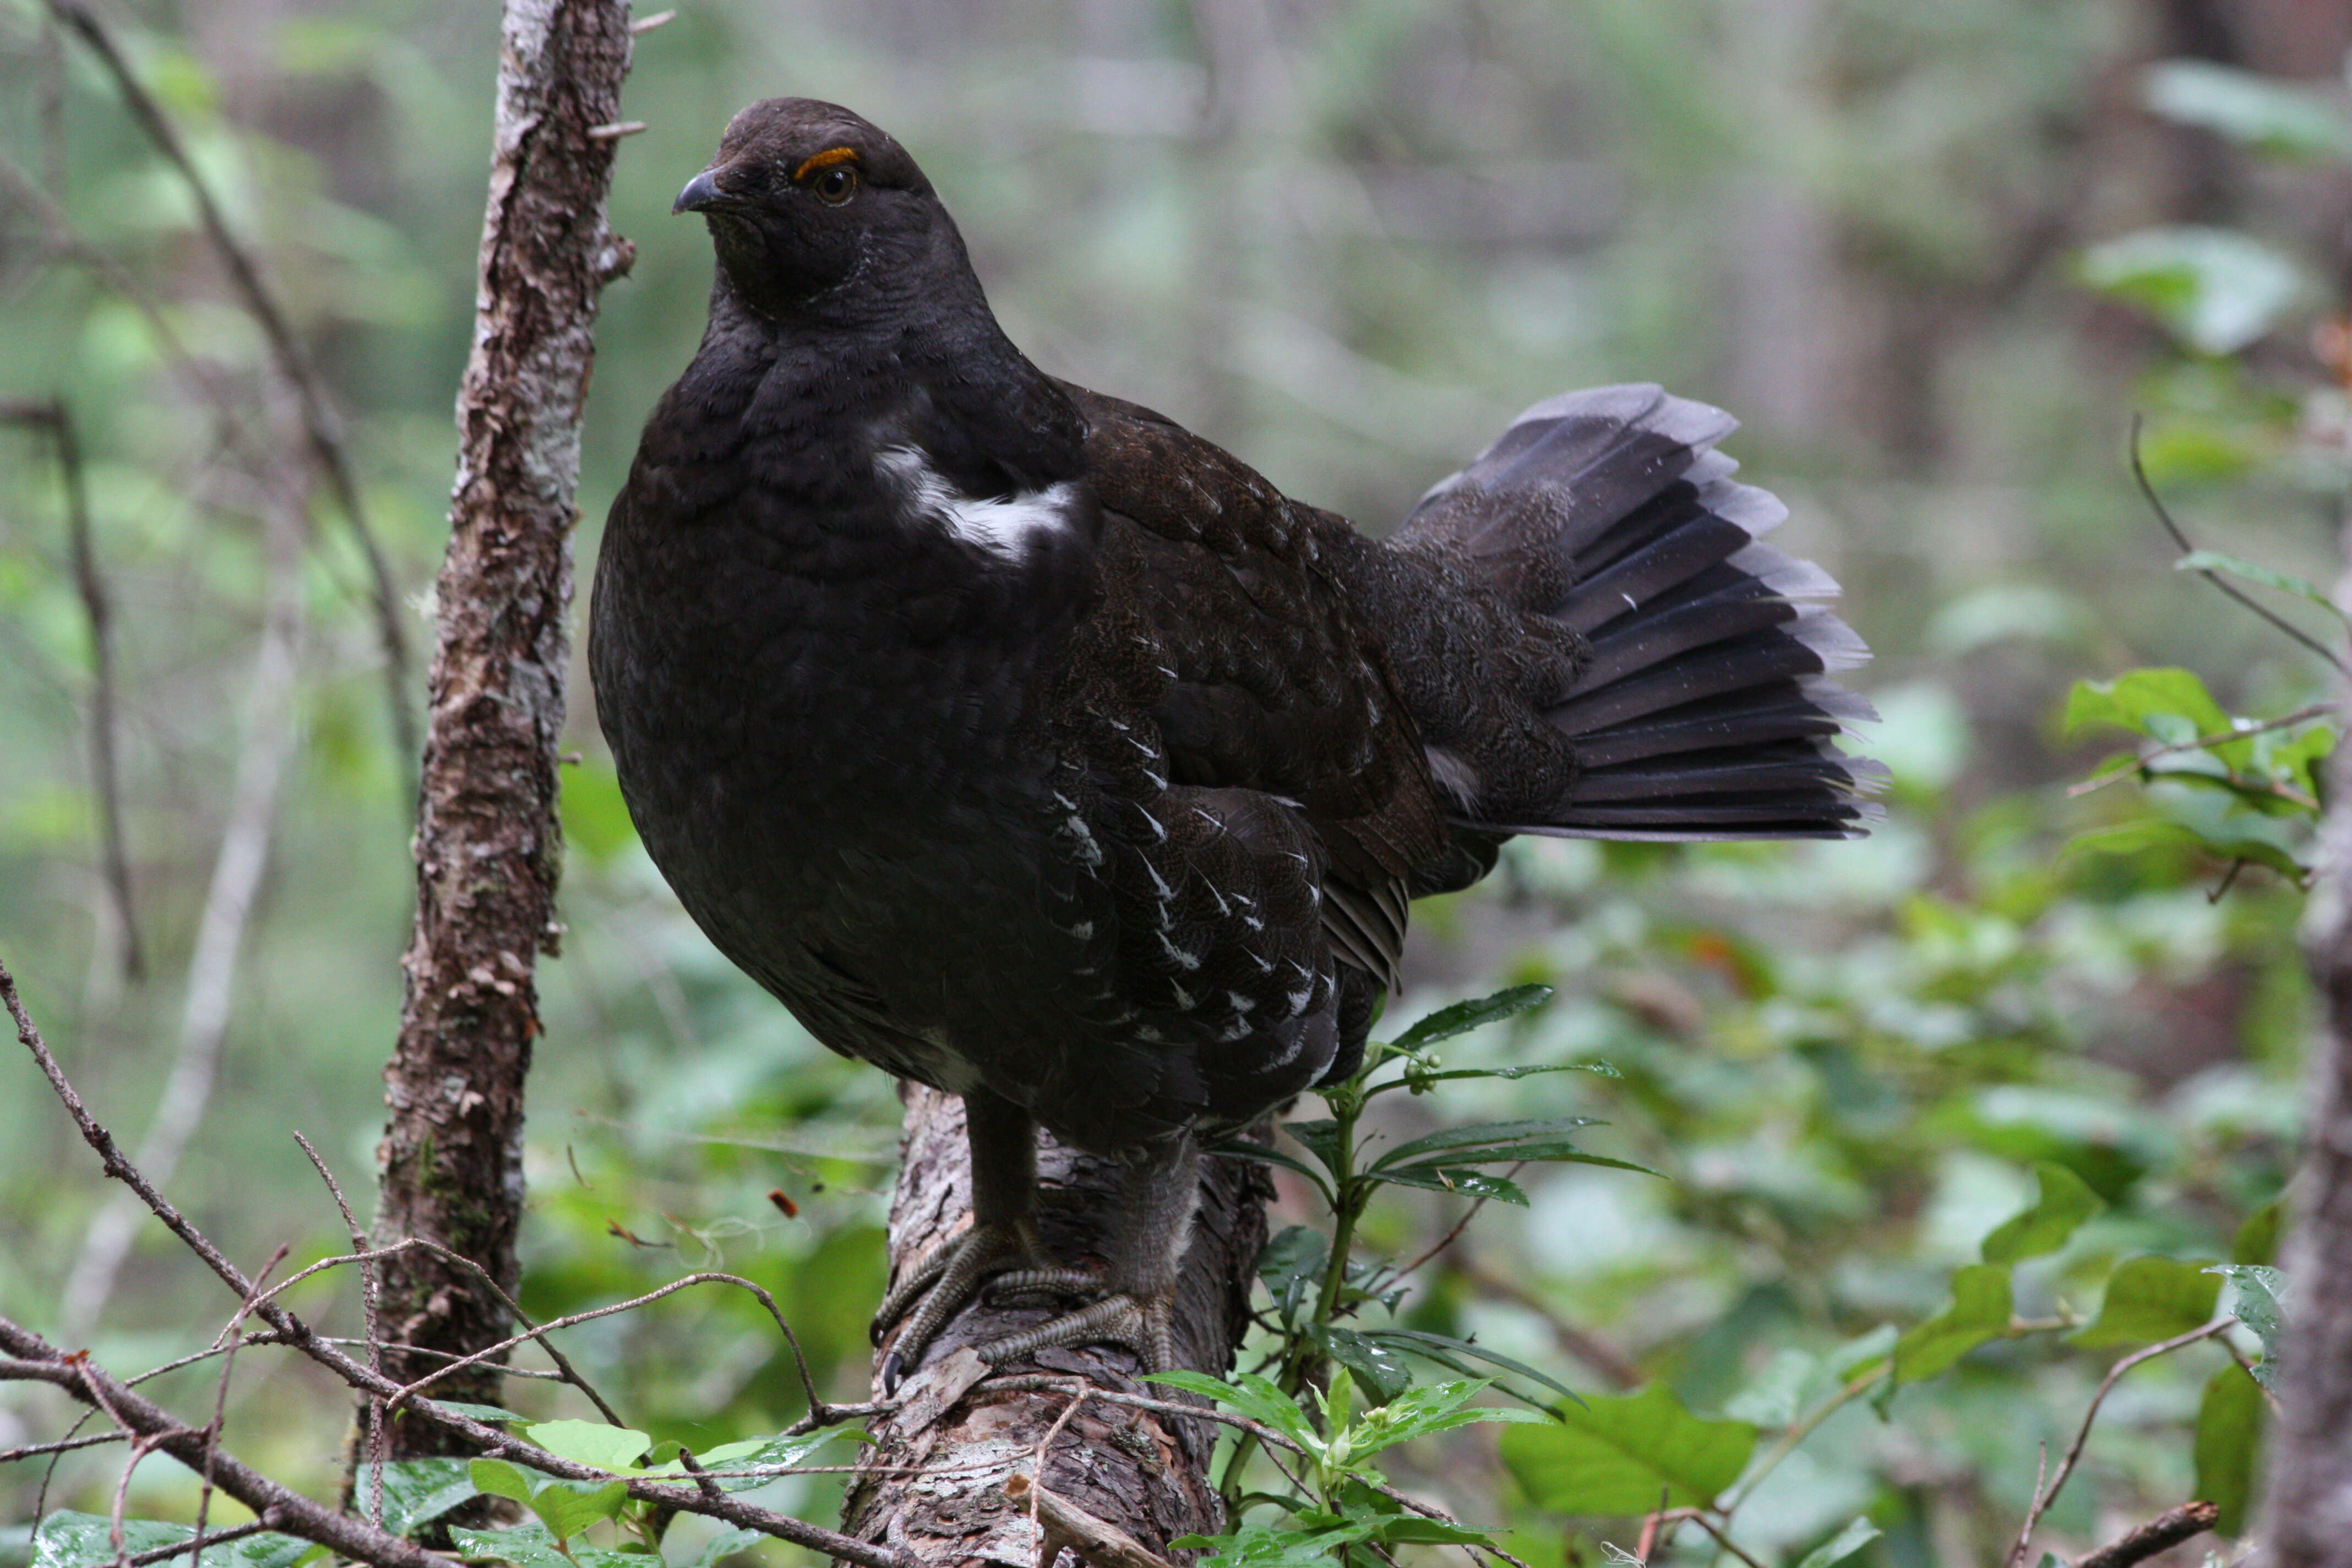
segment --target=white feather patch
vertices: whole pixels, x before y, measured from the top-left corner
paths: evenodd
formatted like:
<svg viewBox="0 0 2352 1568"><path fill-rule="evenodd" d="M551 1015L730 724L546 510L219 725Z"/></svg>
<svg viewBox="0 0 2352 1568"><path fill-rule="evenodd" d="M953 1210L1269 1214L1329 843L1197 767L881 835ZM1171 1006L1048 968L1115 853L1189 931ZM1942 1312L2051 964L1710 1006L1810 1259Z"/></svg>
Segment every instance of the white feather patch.
<svg viewBox="0 0 2352 1568"><path fill-rule="evenodd" d="M1066 511L1076 487L1068 481L1003 498L975 498L961 493L932 468L923 451L905 445L878 448L875 460L878 470L900 488L911 516L937 522L956 537L1009 559L1018 560L1034 538L1067 527Z"/></svg>

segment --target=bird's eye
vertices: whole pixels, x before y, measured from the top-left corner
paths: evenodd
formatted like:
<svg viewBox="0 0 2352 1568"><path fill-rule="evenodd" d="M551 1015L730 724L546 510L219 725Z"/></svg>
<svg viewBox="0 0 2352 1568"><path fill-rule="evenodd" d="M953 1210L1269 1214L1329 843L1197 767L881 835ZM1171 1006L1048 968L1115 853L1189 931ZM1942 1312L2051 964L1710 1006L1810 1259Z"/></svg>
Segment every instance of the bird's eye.
<svg viewBox="0 0 2352 1568"><path fill-rule="evenodd" d="M838 205L847 203L858 186L858 177L855 170L845 165L835 165L823 171L811 182L810 188L819 200L828 205Z"/></svg>

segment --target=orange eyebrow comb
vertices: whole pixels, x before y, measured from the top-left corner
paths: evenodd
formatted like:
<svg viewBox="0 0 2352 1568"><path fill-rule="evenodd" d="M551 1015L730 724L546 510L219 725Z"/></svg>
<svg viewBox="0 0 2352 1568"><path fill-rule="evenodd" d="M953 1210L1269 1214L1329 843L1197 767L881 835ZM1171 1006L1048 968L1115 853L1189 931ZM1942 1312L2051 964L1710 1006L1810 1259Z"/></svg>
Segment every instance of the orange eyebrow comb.
<svg viewBox="0 0 2352 1568"><path fill-rule="evenodd" d="M804 178L813 171L845 162L855 163L858 157L854 148L846 146L838 146L819 153L807 159L795 169L792 177L795 183Z"/></svg>

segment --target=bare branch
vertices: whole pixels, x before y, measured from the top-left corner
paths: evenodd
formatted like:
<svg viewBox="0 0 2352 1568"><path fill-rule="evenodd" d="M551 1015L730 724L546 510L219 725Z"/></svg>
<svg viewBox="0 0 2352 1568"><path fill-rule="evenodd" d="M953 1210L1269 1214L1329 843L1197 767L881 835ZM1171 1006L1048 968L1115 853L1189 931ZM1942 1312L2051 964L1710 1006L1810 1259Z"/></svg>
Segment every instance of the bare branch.
<svg viewBox="0 0 2352 1568"><path fill-rule="evenodd" d="M383 1405L380 1400L371 1397L362 1404L359 1415L364 1428L360 1441L352 1443L344 1479L344 1503L347 1508L355 1500L352 1496L356 1478L349 1467L357 1464L362 1451L370 1467L370 1490L366 1516L372 1523L382 1525L384 1466L388 1459ZM362 1258L358 1262L362 1279L364 1349L370 1372L383 1373L379 1281L373 1259ZM354 1254L367 1253L367 1240L338 1182L311 1142L298 1130L292 1135L326 1185L342 1220Z"/></svg>
<svg viewBox="0 0 2352 1568"><path fill-rule="evenodd" d="M47 1455L64 1453L91 1447L126 1440L126 1435L119 1431L71 1437L54 1441L22 1446L0 1451L0 1465Z"/></svg>
<svg viewBox="0 0 2352 1568"><path fill-rule="evenodd" d="M2224 595L2326 662L2341 675L2347 672L2344 661L2335 652L2260 603L2214 571L2200 568L2200 574ZM2184 555L2195 552L2196 547L2168 511L2146 472L2140 451L2143 417L2135 413L2129 436L2129 463L2135 481L2157 519Z"/></svg>
<svg viewBox="0 0 2352 1568"><path fill-rule="evenodd" d="M2098 1550L2076 1560L2074 1568L2127 1568L2212 1528L2219 1519L2219 1506L2210 1501L2194 1501L2175 1507Z"/></svg>
<svg viewBox="0 0 2352 1568"><path fill-rule="evenodd" d="M132 1555L125 1560L124 1568L146 1568L184 1553L199 1552L205 1547L226 1543L266 1531L272 1528L268 1522L257 1520L229 1529L207 1533L201 1529L189 1540Z"/></svg>
<svg viewBox="0 0 2352 1568"><path fill-rule="evenodd" d="M209 187L193 163L169 117L131 69L113 37L80 0L49 0L49 12L82 40L113 80L132 117L188 188L205 234L239 297L263 333L278 374L297 399L307 447L352 532L370 574L394 742L404 773L414 769L421 746L407 694L410 658L400 604L389 566L366 512L332 400L253 253L234 235Z"/></svg>
<svg viewBox="0 0 2352 1568"><path fill-rule="evenodd" d="M2118 768L2071 785L2066 792L2070 798L2081 796L2133 775L2148 762L2164 755L2210 749L2254 735L2339 714L2342 705L2336 700L2310 704L2277 718L2184 742L2159 746L2139 755L2137 766ZM2289 796L2298 805L2315 805L2306 796Z"/></svg>
<svg viewBox="0 0 2352 1568"><path fill-rule="evenodd" d="M2117 1361L2099 1384L2073 1441L2045 1487L2039 1487L2007 1560L2010 1568L2021 1568L2030 1549L2031 1538L2039 1521L2070 1477L2085 1447L2104 1399L2126 1373L2141 1363L2221 1334L2239 1324L2237 1316L2221 1317L2195 1330L2147 1347Z"/></svg>
<svg viewBox="0 0 2352 1568"><path fill-rule="evenodd" d="M226 1402L237 1349L242 1342L242 1325L254 1308L255 1297L248 1295L222 1333L226 1345L217 1383L213 1417L207 1429L201 1476L202 1483L194 1528L196 1542L189 1568L200 1568L202 1545L207 1531L211 1503L215 1487L215 1465L225 1427ZM290 1251L288 1244L281 1242L254 1279L257 1289ZM381 1527L381 1517L372 1521Z"/></svg>
<svg viewBox="0 0 2352 1568"><path fill-rule="evenodd" d="M13 1359L0 1361L0 1377L30 1377L53 1384L86 1403L100 1406L142 1447L165 1451L193 1469L210 1468L220 1488L253 1510L270 1527L310 1540L379 1568L446 1568L446 1562L406 1541L302 1497L220 1449L214 1434L188 1427L134 1391L110 1378L86 1355L68 1357L15 1324L0 1319L0 1348Z"/></svg>

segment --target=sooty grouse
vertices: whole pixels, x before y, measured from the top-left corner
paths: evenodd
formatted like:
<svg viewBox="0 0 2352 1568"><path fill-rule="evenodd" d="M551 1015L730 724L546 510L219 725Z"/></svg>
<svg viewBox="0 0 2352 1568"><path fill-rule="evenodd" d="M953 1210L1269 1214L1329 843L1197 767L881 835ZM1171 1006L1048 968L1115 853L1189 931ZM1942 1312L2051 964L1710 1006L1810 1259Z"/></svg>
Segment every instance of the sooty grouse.
<svg viewBox="0 0 2352 1568"><path fill-rule="evenodd" d="M1820 603L1836 584L1758 540L1785 511L1713 448L1735 422L1645 384L1575 392L1536 405L1381 542L1281 493L1233 457L1149 410L1045 375L1003 335L933 185L892 137L836 105L777 99L744 110L676 205L708 219L719 262L700 351L654 412L608 523L593 590L592 667L602 722L643 842L703 931L831 1048L964 1097L970 1128L975 1223L890 1293L877 1329L906 1317L883 1368L890 1385L983 1281L1097 1298L1042 1329L982 1348L992 1361L1059 1343L1117 1340L1167 1365L1169 1305L1197 1193L1197 1143L1354 1068L1380 992L1393 987L1410 900L1475 881L1512 833L1660 839L1846 837L1862 830L1876 771L1832 742L1867 706L1825 678L1866 650ZM1034 1126L1129 1164L1131 1184L1107 1277L1052 1266L1036 1243Z"/></svg>

